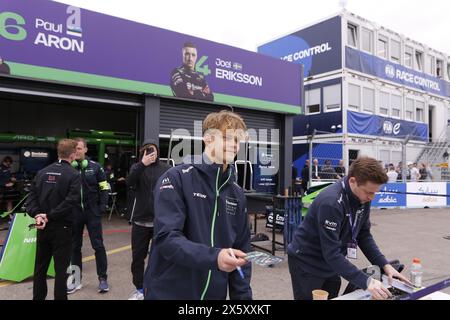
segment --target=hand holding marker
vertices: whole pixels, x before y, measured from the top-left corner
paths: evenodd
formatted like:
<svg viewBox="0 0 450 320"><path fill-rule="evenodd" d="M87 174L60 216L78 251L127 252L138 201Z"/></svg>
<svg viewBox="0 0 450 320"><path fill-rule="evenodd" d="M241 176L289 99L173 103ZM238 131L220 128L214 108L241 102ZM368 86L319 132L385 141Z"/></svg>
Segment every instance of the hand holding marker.
<svg viewBox="0 0 450 320"><path fill-rule="evenodd" d="M244 279L244 277L245 279L244 274L240 266L237 266L236 268L239 273L241 278ZM232 248L229 248L230 255L234 258L237 259L234 253Z"/></svg>

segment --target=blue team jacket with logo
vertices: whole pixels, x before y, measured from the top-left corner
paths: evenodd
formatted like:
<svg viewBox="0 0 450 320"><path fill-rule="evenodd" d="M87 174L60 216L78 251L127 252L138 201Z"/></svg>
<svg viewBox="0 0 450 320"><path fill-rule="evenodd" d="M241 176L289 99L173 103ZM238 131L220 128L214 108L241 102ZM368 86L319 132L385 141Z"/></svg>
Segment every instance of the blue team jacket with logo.
<svg viewBox="0 0 450 320"><path fill-rule="evenodd" d="M247 214L245 197L242 188L235 183L234 167L230 166L224 174L219 164L204 164L184 164L170 169L160 177L154 192L155 206L154 235L150 252L149 261L144 278L145 299L184 299L188 300L209 299L226 299L228 291L230 299L252 299L252 292L250 287L251 269L250 263L241 268L246 278L242 279L236 270L230 273L219 271L216 258L222 248L235 248L246 252L250 251L250 232Z"/></svg>
<svg viewBox="0 0 450 320"><path fill-rule="evenodd" d="M360 288L366 289L369 276L361 271L346 258L347 252L347 246L352 240L352 234L348 214L352 214L353 222L358 215L355 233L359 247L371 263L381 268L388 263L376 244L370 232L370 201L362 205L356 196L352 193L347 178L344 178L345 190L340 181L330 186L319 194L311 205L305 219L295 232L292 241L288 247L289 258L298 260L303 271L318 277L329 278L339 275Z"/></svg>

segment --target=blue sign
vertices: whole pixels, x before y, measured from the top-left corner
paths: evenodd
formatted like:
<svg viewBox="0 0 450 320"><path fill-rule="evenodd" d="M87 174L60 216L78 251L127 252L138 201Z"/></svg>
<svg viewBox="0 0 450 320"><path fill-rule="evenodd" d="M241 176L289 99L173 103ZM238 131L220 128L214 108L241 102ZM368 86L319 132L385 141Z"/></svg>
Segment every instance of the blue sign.
<svg viewBox="0 0 450 320"><path fill-rule="evenodd" d="M346 67L360 72L368 74L409 87L446 97L450 97L450 83L446 81L411 69L360 51L346 46Z"/></svg>
<svg viewBox="0 0 450 320"><path fill-rule="evenodd" d="M376 136L382 136L403 139L409 134L412 140L424 141L428 141L428 125L423 123L419 123L384 117L350 111L347 111L347 123L348 133Z"/></svg>
<svg viewBox="0 0 450 320"><path fill-rule="evenodd" d="M450 193L450 183L447 183L447 194L446 192L447 196L447 205L450 206L450 195L449 197Z"/></svg>
<svg viewBox="0 0 450 320"><path fill-rule="evenodd" d="M304 65L304 76L306 77L323 73L343 68L342 67L341 55L341 18L338 16L268 43L258 47L258 52L287 61Z"/></svg>
<svg viewBox="0 0 450 320"><path fill-rule="evenodd" d="M406 206L406 183L389 183L382 186L380 192L376 193L374 200L372 200L371 205L373 207L402 207Z"/></svg>
<svg viewBox="0 0 450 320"><path fill-rule="evenodd" d="M277 185L277 175L275 163L274 154L271 152L262 148L258 151L258 159L257 163L253 165L253 189L257 192L264 193L268 193L275 194Z"/></svg>

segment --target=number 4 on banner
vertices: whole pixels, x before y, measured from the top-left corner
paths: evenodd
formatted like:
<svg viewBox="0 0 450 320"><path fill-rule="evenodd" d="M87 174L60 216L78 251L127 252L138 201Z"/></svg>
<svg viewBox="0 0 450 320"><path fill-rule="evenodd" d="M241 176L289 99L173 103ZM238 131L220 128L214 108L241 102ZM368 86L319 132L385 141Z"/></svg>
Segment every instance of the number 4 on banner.
<svg viewBox="0 0 450 320"><path fill-rule="evenodd" d="M210 73L211 75L211 70L210 70L208 65L206 65L202 66L202 65L208 58L208 56L202 56L196 64L195 68L197 72L202 73L204 76L208 76Z"/></svg>

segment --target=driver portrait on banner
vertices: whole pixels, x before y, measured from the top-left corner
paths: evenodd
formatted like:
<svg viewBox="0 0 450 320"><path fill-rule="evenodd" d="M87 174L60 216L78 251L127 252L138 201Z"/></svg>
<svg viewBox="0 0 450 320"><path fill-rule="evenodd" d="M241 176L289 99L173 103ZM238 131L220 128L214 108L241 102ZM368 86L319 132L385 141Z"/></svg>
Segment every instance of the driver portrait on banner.
<svg viewBox="0 0 450 320"><path fill-rule="evenodd" d="M210 101L214 101L214 96L203 75L197 72L195 69L197 58L197 49L195 44L191 42L187 42L183 44L182 53L183 64L172 71L171 76L170 85L174 96L178 97L202 100Z"/></svg>

